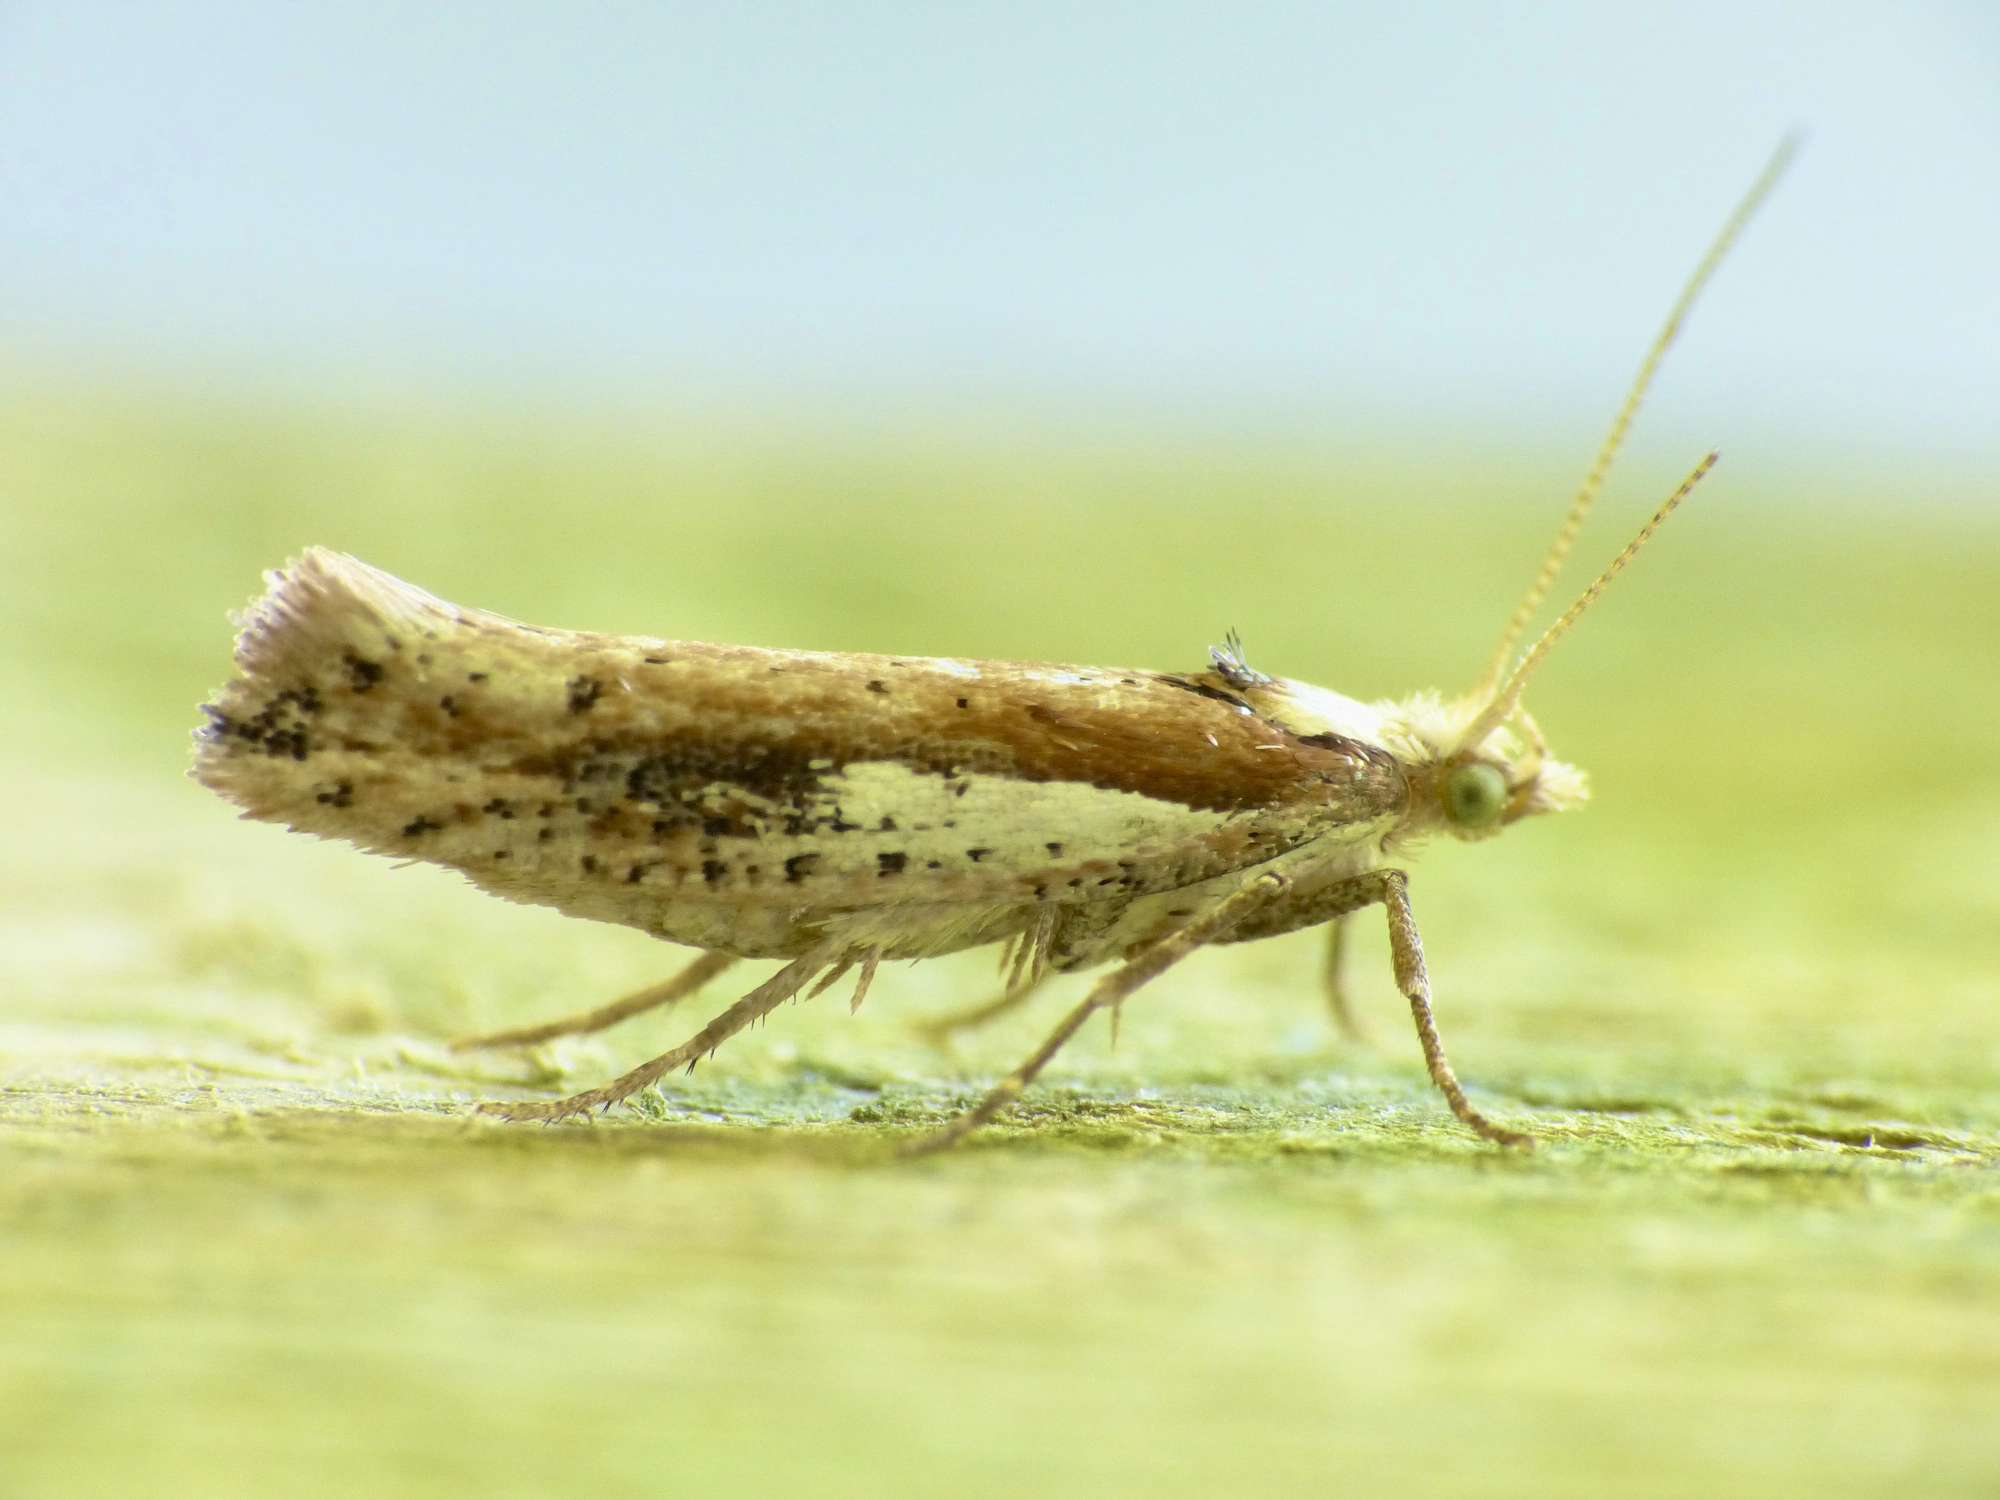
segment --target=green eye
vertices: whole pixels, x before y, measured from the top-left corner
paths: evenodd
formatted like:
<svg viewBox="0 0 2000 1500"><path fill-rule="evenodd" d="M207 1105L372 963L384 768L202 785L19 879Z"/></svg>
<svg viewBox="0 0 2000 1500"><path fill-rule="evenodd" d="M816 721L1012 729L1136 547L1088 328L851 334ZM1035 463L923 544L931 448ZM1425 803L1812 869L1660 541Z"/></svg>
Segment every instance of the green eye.
<svg viewBox="0 0 2000 1500"><path fill-rule="evenodd" d="M1489 764L1474 762L1462 766L1452 772L1445 783L1443 800L1448 817L1455 823L1472 828L1487 827L1497 822L1506 807L1508 792L1506 781L1500 770Z"/></svg>

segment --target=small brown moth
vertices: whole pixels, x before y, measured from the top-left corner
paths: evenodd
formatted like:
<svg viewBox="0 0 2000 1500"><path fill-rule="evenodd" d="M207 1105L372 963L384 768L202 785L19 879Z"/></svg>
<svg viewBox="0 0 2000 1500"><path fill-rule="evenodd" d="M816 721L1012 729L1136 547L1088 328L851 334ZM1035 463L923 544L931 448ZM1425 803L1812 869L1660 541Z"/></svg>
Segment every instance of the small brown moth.
<svg viewBox="0 0 2000 1500"><path fill-rule="evenodd" d="M600 1088L552 1102L481 1106L508 1119L558 1120L624 1101L791 999L818 993L853 969L857 1007L880 963L1003 943L1006 993L961 1023L1009 1009L1052 974L1116 964L1029 1058L927 1144L951 1145L1010 1106L1079 1028L1196 949L1331 923L1336 963L1343 919L1375 903L1386 908L1395 978L1411 1007L1430 1076L1459 1119L1488 1141L1526 1147L1532 1137L1491 1121L1469 1102L1442 1049L1401 855L1430 833L1482 840L1524 818L1577 806L1587 796L1581 772L1551 757L1522 693L1549 652L1711 468L1707 457L1607 567L1517 661L1516 655L1690 306L1791 156L1786 142L1724 225L1656 338L1534 581L1472 690L1369 704L1251 669L1233 637L1194 673L783 651L547 630L451 605L352 558L317 548L268 578L268 593L241 618L234 679L206 706L193 775L256 819L455 869L495 895L630 926L702 951L674 978L591 1013L462 1045L521 1045L600 1028L687 996L742 957L786 962L682 1045Z"/></svg>

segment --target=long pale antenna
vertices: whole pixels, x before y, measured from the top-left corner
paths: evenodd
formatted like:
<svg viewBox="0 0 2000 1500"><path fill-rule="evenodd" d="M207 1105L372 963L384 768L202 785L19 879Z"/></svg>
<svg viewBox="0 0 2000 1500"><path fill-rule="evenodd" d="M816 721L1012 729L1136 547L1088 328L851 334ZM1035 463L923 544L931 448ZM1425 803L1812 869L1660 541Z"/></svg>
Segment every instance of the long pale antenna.
<svg viewBox="0 0 2000 1500"><path fill-rule="evenodd" d="M1747 223L1770 194L1797 151L1801 138L1795 133L1784 138L1754 183L1727 219L1682 290L1647 353L1632 384L1527 593L1516 608L1471 696L1482 697L1492 693L1506 674L1516 644L1553 587L1664 358L1678 336L1690 310Z"/></svg>
<svg viewBox="0 0 2000 1500"><path fill-rule="evenodd" d="M1514 713L1528 681L1556 643L1569 630L1719 461L1719 453L1710 452L1633 538L1556 621L1537 639L1505 683L1460 736L1457 749L1475 745Z"/></svg>

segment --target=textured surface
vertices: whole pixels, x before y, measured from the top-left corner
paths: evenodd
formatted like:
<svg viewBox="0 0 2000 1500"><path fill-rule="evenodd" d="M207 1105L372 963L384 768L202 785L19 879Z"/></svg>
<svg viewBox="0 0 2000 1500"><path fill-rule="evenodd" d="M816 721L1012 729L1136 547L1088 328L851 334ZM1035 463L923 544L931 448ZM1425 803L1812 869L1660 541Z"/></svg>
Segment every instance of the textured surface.
<svg viewBox="0 0 2000 1500"><path fill-rule="evenodd" d="M467 1118L470 1100L579 1086L679 1040L733 991L517 1062L451 1056L445 1037L591 1005L665 973L667 953L640 935L495 902L453 878L243 823L183 776L195 706L226 674L227 624L266 564L316 539L526 619L777 645L1191 666L1233 624L1261 667L1371 696L1470 677L1553 521L1573 465L1524 455L1452 471L1377 456L894 442L775 453L768 431L652 440L467 417L325 420L19 392L0 408L0 618L8 723L0 1043L0 1441L7 1493L589 1493L637 1483L674 1492L1232 1494L1402 1487L1468 1494L1991 1493L2000 1476L1989 1420L2000 1391L2000 807L1989 683L2000 544L1987 517L1929 515L1801 478L1796 498L1713 485L1539 679L1533 705L1557 752L1593 774L1594 804L1491 845L1426 849L1411 874L1446 1038L1480 1105L1544 1138L1527 1159L1472 1142L1433 1096L1389 983L1380 920L1359 923L1347 958L1373 1047L1338 1046L1322 1015L1311 934L1200 955L1072 1047L1021 1117L952 1157L904 1165L891 1152L1028 1050L1068 991L939 1057L908 1024L992 993L988 955L884 969L859 1016L831 996L784 1012L645 1108L593 1126L522 1130ZM1640 459L1582 549L1587 566L1653 496Z"/></svg>

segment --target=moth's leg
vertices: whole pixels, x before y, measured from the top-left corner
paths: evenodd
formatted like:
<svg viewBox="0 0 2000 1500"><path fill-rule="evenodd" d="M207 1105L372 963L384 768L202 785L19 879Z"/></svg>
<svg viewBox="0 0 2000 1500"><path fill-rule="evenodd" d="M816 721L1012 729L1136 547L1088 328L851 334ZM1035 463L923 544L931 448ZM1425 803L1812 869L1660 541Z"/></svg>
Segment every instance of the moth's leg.
<svg viewBox="0 0 2000 1500"><path fill-rule="evenodd" d="M706 1027L683 1045L644 1064L600 1088L552 1102L482 1103L478 1111L514 1121L535 1120L551 1122L610 1107L649 1087L668 1072L683 1066L689 1068L732 1036L801 992L823 968L838 960L843 945L827 941L794 960L711 1021Z"/></svg>
<svg viewBox="0 0 2000 1500"><path fill-rule="evenodd" d="M1049 976L1046 970L1008 989L994 999L919 1023L918 1032L935 1044L946 1044L962 1033L982 1027L1017 1009L1039 990Z"/></svg>
<svg viewBox="0 0 2000 1500"><path fill-rule="evenodd" d="M1408 897L1406 873L1394 869L1373 871L1327 889L1323 898L1337 907L1351 899L1351 910L1380 901L1387 911L1393 966L1398 987L1409 1002L1431 1080L1444 1095L1454 1115L1483 1139L1506 1146L1531 1147L1533 1136L1495 1124L1470 1104L1445 1054L1430 1003L1430 988L1419 934Z"/></svg>
<svg viewBox="0 0 2000 1500"><path fill-rule="evenodd" d="M654 1008L672 1004L689 996L737 961L733 955L710 951L701 953L683 970L666 981L635 992L599 1008L550 1023L454 1040L450 1045L453 1051L533 1045L565 1036L593 1033Z"/></svg>
<svg viewBox="0 0 2000 1500"><path fill-rule="evenodd" d="M1350 1006L1343 970L1347 917L1339 916L1328 922L1328 940L1322 973L1324 987L1330 1011L1337 1029L1346 1040L1353 1043L1365 1043L1369 1038Z"/></svg>
<svg viewBox="0 0 2000 1500"><path fill-rule="evenodd" d="M1240 920L1253 909L1279 896L1291 885L1287 876L1268 870L1153 943L1103 979L1063 1021L1037 1051L995 1087L976 1106L958 1116L941 1131L912 1149L915 1155L950 1148L1008 1108L1095 1012L1122 1003L1132 992Z"/></svg>

